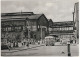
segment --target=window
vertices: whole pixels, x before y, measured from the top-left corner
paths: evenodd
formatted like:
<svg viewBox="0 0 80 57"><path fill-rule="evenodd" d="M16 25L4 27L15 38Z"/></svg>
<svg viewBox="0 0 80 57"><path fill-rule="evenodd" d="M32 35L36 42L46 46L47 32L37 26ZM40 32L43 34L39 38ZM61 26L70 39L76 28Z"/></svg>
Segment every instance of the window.
<svg viewBox="0 0 80 57"><path fill-rule="evenodd" d="M3 28L3 31L6 31L6 28Z"/></svg>
<svg viewBox="0 0 80 57"><path fill-rule="evenodd" d="M61 31L61 28L60 29Z"/></svg>
<svg viewBox="0 0 80 57"><path fill-rule="evenodd" d="M68 30L68 27L66 27L66 30Z"/></svg>
<svg viewBox="0 0 80 57"><path fill-rule="evenodd" d="M58 30L58 28L55 29Z"/></svg>
<svg viewBox="0 0 80 57"><path fill-rule="evenodd" d="M15 29L15 27L11 27L11 31L14 31Z"/></svg>
<svg viewBox="0 0 80 57"><path fill-rule="evenodd" d="M15 31L21 31L22 29L22 27L21 26L17 26L16 28L15 26ZM23 29L25 28L24 26Z"/></svg>
<svg viewBox="0 0 80 57"><path fill-rule="evenodd" d="M23 25L23 30L25 30L25 27Z"/></svg>
<svg viewBox="0 0 80 57"><path fill-rule="evenodd" d="M11 31L11 27L8 27L8 31Z"/></svg>
<svg viewBox="0 0 80 57"><path fill-rule="evenodd" d="M53 28L54 32L56 29L57 28Z"/></svg>
<svg viewBox="0 0 80 57"><path fill-rule="evenodd" d="M73 30L73 27L69 27L69 30Z"/></svg>
<svg viewBox="0 0 80 57"><path fill-rule="evenodd" d="M64 28L61 29L64 30Z"/></svg>
<svg viewBox="0 0 80 57"><path fill-rule="evenodd" d="M15 27L15 31L19 30L18 29L18 27Z"/></svg>
<svg viewBox="0 0 80 57"><path fill-rule="evenodd" d="M65 29L66 30L67 30L66 26Z"/></svg>
<svg viewBox="0 0 80 57"><path fill-rule="evenodd" d="M19 27L17 28L21 29L21 27Z"/></svg>
<svg viewBox="0 0 80 57"><path fill-rule="evenodd" d="M5 28L6 30L7 32L7 27Z"/></svg>

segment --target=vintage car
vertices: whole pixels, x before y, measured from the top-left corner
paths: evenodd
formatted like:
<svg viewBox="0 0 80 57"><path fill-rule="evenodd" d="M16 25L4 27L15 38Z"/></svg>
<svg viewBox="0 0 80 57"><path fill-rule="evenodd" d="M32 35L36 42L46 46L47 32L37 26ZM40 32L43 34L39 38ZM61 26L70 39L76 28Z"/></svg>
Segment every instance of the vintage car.
<svg viewBox="0 0 80 57"><path fill-rule="evenodd" d="M55 37L51 36L47 36L46 38L45 36L45 45L48 46L54 46L55 44Z"/></svg>

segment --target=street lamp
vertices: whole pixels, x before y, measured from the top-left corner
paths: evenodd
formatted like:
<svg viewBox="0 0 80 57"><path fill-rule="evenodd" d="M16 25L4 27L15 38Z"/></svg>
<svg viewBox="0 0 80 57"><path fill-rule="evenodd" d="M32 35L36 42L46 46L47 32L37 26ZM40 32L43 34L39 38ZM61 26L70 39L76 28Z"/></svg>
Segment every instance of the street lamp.
<svg viewBox="0 0 80 57"><path fill-rule="evenodd" d="M68 52L68 56L71 56L70 49L70 40L68 40L67 44Z"/></svg>

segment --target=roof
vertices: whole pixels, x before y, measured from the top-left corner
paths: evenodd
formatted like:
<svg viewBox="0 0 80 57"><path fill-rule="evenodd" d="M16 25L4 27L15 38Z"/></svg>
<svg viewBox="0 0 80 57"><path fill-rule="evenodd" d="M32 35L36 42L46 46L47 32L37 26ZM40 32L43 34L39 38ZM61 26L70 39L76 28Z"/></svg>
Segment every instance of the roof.
<svg viewBox="0 0 80 57"><path fill-rule="evenodd" d="M49 22L51 19L48 19Z"/></svg>
<svg viewBox="0 0 80 57"><path fill-rule="evenodd" d="M29 19L37 19L43 14L36 14L34 15L28 16Z"/></svg>
<svg viewBox="0 0 80 57"><path fill-rule="evenodd" d="M1 16L14 16L25 15L31 15L35 13L32 12L16 12L12 13L1 13Z"/></svg>
<svg viewBox="0 0 80 57"><path fill-rule="evenodd" d="M64 22L53 22L53 27L61 27L59 26L64 27L65 25L65 27L69 26L67 27L75 25L74 24L74 22L72 21L66 21Z"/></svg>
<svg viewBox="0 0 80 57"><path fill-rule="evenodd" d="M21 18L20 18L18 19L1 19L1 21L6 21L17 20L26 20Z"/></svg>
<svg viewBox="0 0 80 57"><path fill-rule="evenodd" d="M1 17L1 19L5 19L12 18L26 18L33 19L37 19L43 14L33 14L35 15L23 16L9 16Z"/></svg>
<svg viewBox="0 0 80 57"><path fill-rule="evenodd" d="M49 19L47 20L53 22L52 19Z"/></svg>
<svg viewBox="0 0 80 57"><path fill-rule="evenodd" d="M56 26L65 25L73 25L74 22L72 21L67 21L63 22L53 22L53 25L55 26L58 25Z"/></svg>
<svg viewBox="0 0 80 57"><path fill-rule="evenodd" d="M1 17L2 21L3 19L8 20L14 20L15 18L15 20L19 19L17 20L22 19L27 19L25 18L30 19L37 19L44 14L31 14L33 15L29 15L19 16L21 15L17 16L12 15L14 16L5 16Z"/></svg>

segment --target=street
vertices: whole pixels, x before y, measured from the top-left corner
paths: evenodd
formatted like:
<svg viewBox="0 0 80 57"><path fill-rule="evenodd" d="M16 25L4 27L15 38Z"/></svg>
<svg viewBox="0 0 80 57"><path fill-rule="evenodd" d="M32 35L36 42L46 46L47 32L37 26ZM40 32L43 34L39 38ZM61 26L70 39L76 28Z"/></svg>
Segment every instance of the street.
<svg viewBox="0 0 80 57"><path fill-rule="evenodd" d="M39 47L38 47L30 49L20 51L16 52L14 52L8 55L17 56L67 56L67 46L41 46ZM79 56L79 46L78 45L74 46L76 45L71 45L71 56Z"/></svg>

